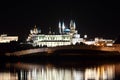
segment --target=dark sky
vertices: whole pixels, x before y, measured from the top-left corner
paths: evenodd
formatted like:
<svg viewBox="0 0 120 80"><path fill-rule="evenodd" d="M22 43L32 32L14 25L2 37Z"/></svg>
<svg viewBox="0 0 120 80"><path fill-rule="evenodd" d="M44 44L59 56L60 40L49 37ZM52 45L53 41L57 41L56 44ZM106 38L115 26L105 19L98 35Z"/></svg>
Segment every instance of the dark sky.
<svg viewBox="0 0 120 80"><path fill-rule="evenodd" d="M18 35L23 38L25 38L27 37L29 33L29 29L30 29L35 25L37 25L37 27L41 28L44 33L47 33L50 27L57 32L58 22L61 21L65 21L65 25L69 25L70 19L75 20L77 28L82 37L85 34L87 34L89 38L100 37L107 38L111 38L115 39L120 33L120 28L119 30L120 24L120 7L118 2L109 1L103 0L105 1L100 1L94 0L96 1L86 0L48 0L40 1L42 0L36 1L14 1L10 1L12 0L8 1L0 2L0 34L5 33L9 34L10 35Z"/></svg>

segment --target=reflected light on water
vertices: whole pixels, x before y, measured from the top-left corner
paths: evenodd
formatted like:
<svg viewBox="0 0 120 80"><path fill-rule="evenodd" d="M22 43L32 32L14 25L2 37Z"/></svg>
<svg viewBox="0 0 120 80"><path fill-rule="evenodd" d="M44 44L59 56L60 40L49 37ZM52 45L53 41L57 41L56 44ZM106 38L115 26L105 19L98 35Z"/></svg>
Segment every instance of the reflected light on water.
<svg viewBox="0 0 120 80"><path fill-rule="evenodd" d="M113 65L106 65L102 66L89 68L84 69L84 70L72 68L66 69L68 68L61 68L49 67L45 67L35 68L28 70L24 71L26 70L20 70L20 78L21 76L20 80L25 80L23 79L30 80L110 80L114 79L115 75L115 66Z"/></svg>
<svg viewBox="0 0 120 80"><path fill-rule="evenodd" d="M16 74L17 73L13 74L9 72L0 72L0 80L18 80L18 75Z"/></svg>
<svg viewBox="0 0 120 80"><path fill-rule="evenodd" d="M12 66L14 69L14 71L10 72L11 71L5 72L0 72L0 80L114 80L115 76L115 65L105 65L90 67L83 68L79 67L75 68L77 67L68 67L70 68L62 67L48 66L30 64L18 63L20 64L11 64L6 66L9 67L11 69Z"/></svg>
<svg viewBox="0 0 120 80"><path fill-rule="evenodd" d="M90 68L85 70L85 80L91 79L98 80L110 80L114 78L115 76L114 77L115 73L115 67L113 66L100 66L102 67L94 68Z"/></svg>

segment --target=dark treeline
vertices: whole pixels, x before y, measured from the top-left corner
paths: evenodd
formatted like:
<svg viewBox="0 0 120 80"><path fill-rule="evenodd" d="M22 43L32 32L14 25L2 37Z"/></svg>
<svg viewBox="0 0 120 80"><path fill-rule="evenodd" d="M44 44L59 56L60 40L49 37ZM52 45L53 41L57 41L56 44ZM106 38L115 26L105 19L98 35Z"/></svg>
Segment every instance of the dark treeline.
<svg viewBox="0 0 120 80"><path fill-rule="evenodd" d="M120 44L120 35L119 35L115 42L115 44Z"/></svg>
<svg viewBox="0 0 120 80"><path fill-rule="evenodd" d="M0 43L0 55L4 54L4 53L18 51L23 50L31 48L33 48L33 46L29 44L20 44L20 42L13 41L9 43Z"/></svg>

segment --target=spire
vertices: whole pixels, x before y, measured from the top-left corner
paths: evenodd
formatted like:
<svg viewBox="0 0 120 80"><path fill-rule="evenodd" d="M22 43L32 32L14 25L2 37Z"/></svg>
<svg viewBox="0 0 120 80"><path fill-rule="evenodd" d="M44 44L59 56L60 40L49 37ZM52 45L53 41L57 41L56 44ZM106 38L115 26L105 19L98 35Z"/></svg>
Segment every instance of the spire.
<svg viewBox="0 0 120 80"><path fill-rule="evenodd" d="M51 27L49 27L49 34L51 34Z"/></svg>
<svg viewBox="0 0 120 80"><path fill-rule="evenodd" d="M33 27L36 28L36 25Z"/></svg>
<svg viewBox="0 0 120 80"><path fill-rule="evenodd" d="M64 33L65 26L63 21L62 26L62 32Z"/></svg>
<svg viewBox="0 0 120 80"><path fill-rule="evenodd" d="M60 21L58 25L59 29L59 33L61 34L61 23Z"/></svg>
<svg viewBox="0 0 120 80"><path fill-rule="evenodd" d="M74 25L74 29L76 29L76 25L74 21L73 27Z"/></svg>
<svg viewBox="0 0 120 80"><path fill-rule="evenodd" d="M38 34L38 30L35 24L34 29L34 34Z"/></svg>
<svg viewBox="0 0 120 80"><path fill-rule="evenodd" d="M70 28L74 27L74 23L72 19L70 22Z"/></svg>

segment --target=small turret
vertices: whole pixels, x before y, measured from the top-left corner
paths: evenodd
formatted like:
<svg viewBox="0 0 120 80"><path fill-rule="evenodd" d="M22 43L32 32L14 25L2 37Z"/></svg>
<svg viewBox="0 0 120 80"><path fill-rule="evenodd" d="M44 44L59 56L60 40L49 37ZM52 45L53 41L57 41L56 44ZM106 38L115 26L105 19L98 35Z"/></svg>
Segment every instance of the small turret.
<svg viewBox="0 0 120 80"><path fill-rule="evenodd" d="M35 24L34 29L30 30L30 34L36 34L41 33L41 30L38 30L36 26Z"/></svg>

